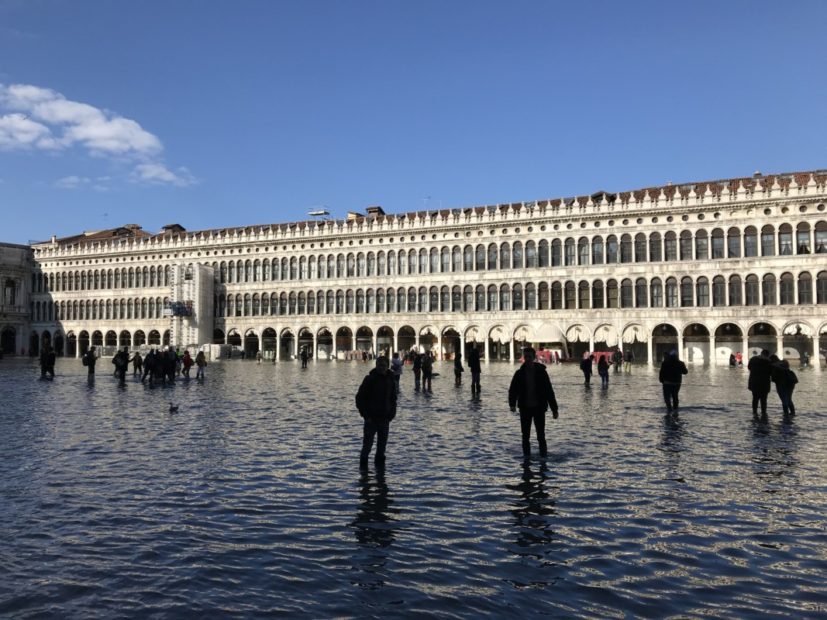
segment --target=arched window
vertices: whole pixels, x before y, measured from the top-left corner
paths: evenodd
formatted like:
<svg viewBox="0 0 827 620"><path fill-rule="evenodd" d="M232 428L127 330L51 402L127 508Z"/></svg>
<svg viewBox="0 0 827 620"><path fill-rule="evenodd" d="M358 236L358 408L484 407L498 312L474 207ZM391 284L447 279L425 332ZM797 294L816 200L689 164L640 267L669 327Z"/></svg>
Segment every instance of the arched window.
<svg viewBox="0 0 827 620"><path fill-rule="evenodd" d="M747 226L744 230L744 257L758 257L758 235L756 227L752 226Z"/></svg>
<svg viewBox="0 0 827 620"><path fill-rule="evenodd" d="M363 277L373 274L368 274L367 269L367 262L366 257L364 253L360 252L357 256L357 277Z"/></svg>
<svg viewBox="0 0 827 620"><path fill-rule="evenodd" d="M676 278L671 277L666 280L666 294L665 296L666 306L671 308L678 307L678 284Z"/></svg>
<svg viewBox="0 0 827 620"><path fill-rule="evenodd" d="M602 280L595 280L592 284L592 304L593 308L598 309L603 308L605 303L604 298L604 285Z"/></svg>
<svg viewBox="0 0 827 620"><path fill-rule="evenodd" d="M726 284L725 279L721 276L716 276L713 278L712 293L712 305L716 307L721 307L726 306Z"/></svg>
<svg viewBox="0 0 827 620"><path fill-rule="evenodd" d="M538 266L542 268L543 267L549 267L549 245L547 240L544 239L539 242L538 247ZM825 248L827 248L827 239L825 239Z"/></svg>
<svg viewBox="0 0 827 620"><path fill-rule="evenodd" d="M498 300L497 288L494 284L488 286L487 293L487 303L486 308L488 312L496 311L498 306L497 304Z"/></svg>
<svg viewBox="0 0 827 620"><path fill-rule="evenodd" d="M475 292L475 301L474 310L478 312L484 311L486 308L486 299L485 288L481 285L477 285Z"/></svg>
<svg viewBox="0 0 827 620"><path fill-rule="evenodd" d="M536 289L534 283L527 283L525 289L525 310L536 310L537 306Z"/></svg>
<svg viewBox="0 0 827 620"><path fill-rule="evenodd" d="M564 244L564 262L565 266L572 266L576 264L576 253L575 242L573 238L566 238Z"/></svg>
<svg viewBox="0 0 827 620"><path fill-rule="evenodd" d="M633 285L631 279L626 278L621 281L621 287L620 302L621 308L629 308L633 307Z"/></svg>
<svg viewBox="0 0 827 620"><path fill-rule="evenodd" d="M782 224L779 228L778 238L779 248L779 255L793 255L793 240L792 227L788 224Z"/></svg>
<svg viewBox="0 0 827 620"><path fill-rule="evenodd" d="M811 275L807 272L801 272L798 277L798 304L813 304L812 289L812 280Z"/></svg>
<svg viewBox="0 0 827 620"><path fill-rule="evenodd" d="M693 284L691 277L685 277L681 279L681 289L680 293L681 297L681 307L690 307L694 305Z"/></svg>
<svg viewBox="0 0 827 620"><path fill-rule="evenodd" d="M500 310L505 311L510 309L510 289L508 284L502 284L500 287Z"/></svg>
<svg viewBox="0 0 827 620"><path fill-rule="evenodd" d="M620 251L620 263L628 263L632 262L632 240L631 235L625 234L621 236Z"/></svg>
<svg viewBox="0 0 827 620"><path fill-rule="evenodd" d="M561 266L562 262L562 242L558 239L554 239L551 244L551 266L554 267Z"/></svg>
<svg viewBox="0 0 827 620"><path fill-rule="evenodd" d="M344 254L338 254L336 257L336 277L340 279L346 277L346 260Z"/></svg>
<svg viewBox="0 0 827 620"><path fill-rule="evenodd" d="M725 258L725 247L724 230L717 228L712 231L712 259L721 259Z"/></svg>
<svg viewBox="0 0 827 620"><path fill-rule="evenodd" d="M351 278L355 276L355 272L356 264L355 257L352 253L348 253L346 257L346 269L347 277ZM292 274L292 264L295 260L294 258L291 262L291 279L293 279ZM415 273L413 270L411 273Z"/></svg>
<svg viewBox="0 0 827 620"><path fill-rule="evenodd" d="M523 268L523 252L522 243L518 241L513 243L512 252L512 269L519 269Z"/></svg>
<svg viewBox="0 0 827 620"><path fill-rule="evenodd" d="M777 301L776 291L777 289L776 277L772 274L767 274L762 278L763 305L776 305Z"/></svg>
<svg viewBox="0 0 827 620"><path fill-rule="evenodd" d="M563 290L562 286L560 282L553 282L551 286L551 308L556 310L557 309L563 309Z"/></svg>
<svg viewBox="0 0 827 620"><path fill-rule="evenodd" d="M524 299L523 298L523 290L521 284L517 283L512 286L512 310L523 310Z"/></svg>
<svg viewBox="0 0 827 620"><path fill-rule="evenodd" d="M603 240L601 236L597 236L592 239L592 264L597 265L603 264L604 260L604 251Z"/></svg>
<svg viewBox="0 0 827 620"><path fill-rule="evenodd" d="M649 237L649 258L650 262L658 262L662 261L662 239L660 233L654 232Z"/></svg>
<svg viewBox="0 0 827 620"><path fill-rule="evenodd" d="M756 306L760 304L759 282L758 277L753 274L746 276L745 283L745 305L750 306Z"/></svg>
<svg viewBox="0 0 827 620"><path fill-rule="evenodd" d="M688 261L693 260L692 241L692 232L685 230L680 233L680 259L683 261Z"/></svg>
<svg viewBox="0 0 827 620"><path fill-rule="evenodd" d="M588 309L591 307L590 298L590 287L588 281L580 281L578 284L578 303L580 309Z"/></svg>
<svg viewBox="0 0 827 620"><path fill-rule="evenodd" d="M464 271L469 272L473 271L474 261L473 248L469 244L463 248L463 257Z"/></svg>
<svg viewBox="0 0 827 620"><path fill-rule="evenodd" d="M386 256L384 251L380 251L377 256L377 276L383 276L387 275L387 267Z"/></svg>
<svg viewBox="0 0 827 620"><path fill-rule="evenodd" d="M386 306L386 299L385 292L382 288L376 290L376 312L382 314L390 311Z"/></svg>
<svg viewBox="0 0 827 620"><path fill-rule="evenodd" d="M345 294L345 314L353 314L355 311L355 296L353 290L347 290Z"/></svg>
<svg viewBox="0 0 827 620"><path fill-rule="evenodd" d="M706 260L709 256L709 248L707 232L702 229L695 232L695 256L696 260Z"/></svg>
<svg viewBox="0 0 827 620"><path fill-rule="evenodd" d="M727 230L727 258L740 258L741 254L741 248L740 229L732 227Z"/></svg>
<svg viewBox="0 0 827 620"><path fill-rule="evenodd" d="M525 259L527 268L536 268L538 264L536 246L534 241L527 241L525 249Z"/></svg>
<svg viewBox="0 0 827 620"><path fill-rule="evenodd" d="M658 278L653 278L650 283L649 289L650 293L650 307L657 308L663 307L664 299L662 281Z"/></svg>
<svg viewBox="0 0 827 620"><path fill-rule="evenodd" d="M501 244L500 249L500 269L510 269L511 261L510 247L509 243L506 242Z"/></svg>
<svg viewBox="0 0 827 620"><path fill-rule="evenodd" d="M258 316L260 312L260 299L258 294L254 294L252 297L252 316Z"/></svg>
<svg viewBox="0 0 827 620"><path fill-rule="evenodd" d="M443 286L441 293L443 297L444 307L445 311L462 312L462 306L463 296L461 287L457 286L453 286L451 290L450 301L450 307L447 298L448 294L448 288Z"/></svg>
<svg viewBox="0 0 827 620"><path fill-rule="evenodd" d="M816 304L827 304L827 271L823 271L818 273L816 283Z"/></svg>
<svg viewBox="0 0 827 620"><path fill-rule="evenodd" d="M474 299L475 299L473 286L468 285L464 287L463 294L463 306L461 311L468 312L474 311Z"/></svg>
<svg viewBox="0 0 827 620"><path fill-rule="evenodd" d="M647 243L646 236L643 232L635 234L634 247L634 262L647 262Z"/></svg>
<svg viewBox="0 0 827 620"><path fill-rule="evenodd" d="M578 241L578 265L583 266L589 265L590 251L588 238L582 236Z"/></svg>
<svg viewBox="0 0 827 620"><path fill-rule="evenodd" d="M740 276L734 275L729 278L729 306L739 306L743 304L742 283Z"/></svg>
<svg viewBox="0 0 827 620"><path fill-rule="evenodd" d="M480 244L476 246L476 264L475 266L477 271L482 271L486 269L486 264L487 254L485 246Z"/></svg>
<svg viewBox="0 0 827 620"><path fill-rule="evenodd" d="M609 279L606 284L606 308L618 308L619 298L619 289L617 281L613 279Z"/></svg>
<svg viewBox="0 0 827 620"><path fill-rule="evenodd" d="M417 300L416 289L413 287L408 288L407 311L410 312L416 312L417 308Z"/></svg>
<svg viewBox="0 0 827 620"><path fill-rule="evenodd" d="M635 307L644 308L648 306L648 296L647 283L644 278L638 278L635 282Z"/></svg>
<svg viewBox="0 0 827 620"><path fill-rule="evenodd" d="M823 221L818 221L815 226L815 253L822 254L827 253L827 222Z"/></svg>
<svg viewBox="0 0 827 620"><path fill-rule="evenodd" d="M709 286L708 279L702 276L697 279L695 289L696 287L696 305L699 307L709 307Z"/></svg>
<svg viewBox="0 0 827 620"><path fill-rule="evenodd" d="M677 237L674 231L668 231L664 237L664 245L665 261L676 261L678 257Z"/></svg>
<svg viewBox="0 0 827 620"><path fill-rule="evenodd" d="M808 254L811 252L810 237L810 225L806 222L800 222L796 228L796 254Z"/></svg>
<svg viewBox="0 0 827 620"><path fill-rule="evenodd" d="M428 274L429 263L428 252L424 249L420 249L418 256L419 256L419 274Z"/></svg>
<svg viewBox="0 0 827 620"><path fill-rule="evenodd" d="M442 273L451 273L451 255L449 247L443 247L441 250L441 269Z"/></svg>
<svg viewBox="0 0 827 620"><path fill-rule="evenodd" d="M761 230L761 256L775 256L775 236L774 227L771 225L764 225Z"/></svg>
<svg viewBox="0 0 827 620"><path fill-rule="evenodd" d="M538 309L543 310L548 310L550 307L550 294L549 287L547 282L541 282L538 287Z"/></svg>
<svg viewBox="0 0 827 620"><path fill-rule="evenodd" d="M454 246L452 250L452 262L453 266L452 268L453 272L459 272L463 271L463 262L462 251L458 246Z"/></svg>
<svg viewBox="0 0 827 620"><path fill-rule="evenodd" d="M365 312L365 292L361 289L356 290L356 304L355 309L356 313L361 314Z"/></svg>
<svg viewBox="0 0 827 620"><path fill-rule="evenodd" d="M618 262L618 243L616 235L609 235L606 240L606 264L614 264Z"/></svg>
<svg viewBox="0 0 827 620"><path fill-rule="evenodd" d="M567 281L565 284L564 295L565 293L565 309L576 309L576 289L574 281Z"/></svg>
<svg viewBox="0 0 827 620"><path fill-rule="evenodd" d="M794 279L792 273L785 273L781 275L779 283L779 303L782 305L791 305L795 304L795 292Z"/></svg>
<svg viewBox="0 0 827 620"><path fill-rule="evenodd" d="M335 308L335 314L343 314L345 307L345 298L344 291L343 290L336 291Z"/></svg>

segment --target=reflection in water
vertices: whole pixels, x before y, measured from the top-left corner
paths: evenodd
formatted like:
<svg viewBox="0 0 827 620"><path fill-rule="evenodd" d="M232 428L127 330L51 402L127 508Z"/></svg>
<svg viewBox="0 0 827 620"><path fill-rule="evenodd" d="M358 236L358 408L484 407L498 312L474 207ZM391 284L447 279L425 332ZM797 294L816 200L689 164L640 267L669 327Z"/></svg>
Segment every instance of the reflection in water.
<svg viewBox="0 0 827 620"><path fill-rule="evenodd" d="M358 542L361 548L354 557L354 568L365 574L355 582L360 586L369 589L379 588L385 585L388 549L395 540L395 534L393 514L398 514L399 510L393 507L394 501L390 495L384 474L380 469L374 477L366 471L360 476L359 491L360 502L356 517L351 524Z"/></svg>
<svg viewBox="0 0 827 620"><path fill-rule="evenodd" d="M769 493L774 493L780 491L781 487L776 486L780 478L794 474L798 467L798 428L792 423L793 418L785 416L779 424L773 424L766 418L753 418L752 423L753 447L753 455L752 459L755 473L758 477L767 479L767 486L764 490Z"/></svg>
<svg viewBox="0 0 827 620"><path fill-rule="evenodd" d="M512 488L520 493L520 497L516 503L516 507L510 511L514 515L517 534L516 542L519 547L527 549L519 555L528 555L541 560L549 550L547 546L554 540L554 532L552 528L553 517L555 513L555 502L544 486L548 477L548 469L545 461L541 461L538 471L533 471L529 462L524 462L521 482Z"/></svg>

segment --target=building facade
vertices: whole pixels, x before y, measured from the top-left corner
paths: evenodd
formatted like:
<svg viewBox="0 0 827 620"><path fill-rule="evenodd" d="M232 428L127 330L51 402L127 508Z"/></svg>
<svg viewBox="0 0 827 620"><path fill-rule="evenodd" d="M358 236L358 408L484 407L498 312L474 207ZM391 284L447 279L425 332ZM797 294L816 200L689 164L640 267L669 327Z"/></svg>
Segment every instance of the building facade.
<svg viewBox="0 0 827 620"><path fill-rule="evenodd" d="M31 247L21 245L0 243L0 302L0 354L9 355L25 353L30 323L30 289L31 275L34 271L33 254Z"/></svg>
<svg viewBox="0 0 827 620"><path fill-rule="evenodd" d="M585 351L631 350L638 362L656 363L667 350L678 349L689 363L726 364L735 351L746 357L765 347L785 358L807 356L820 365L827 342L827 170L648 188L634 191L470 208L386 214L377 206L343 220L311 221L190 232L175 224L154 235L136 225L33 244L26 350L35 352L45 342L54 343L60 354L78 356L88 347L227 344L280 360L292 359L305 347L318 359L351 357L355 352L430 349L449 359L454 352L478 345L486 360L516 360L527 343L577 360Z"/></svg>

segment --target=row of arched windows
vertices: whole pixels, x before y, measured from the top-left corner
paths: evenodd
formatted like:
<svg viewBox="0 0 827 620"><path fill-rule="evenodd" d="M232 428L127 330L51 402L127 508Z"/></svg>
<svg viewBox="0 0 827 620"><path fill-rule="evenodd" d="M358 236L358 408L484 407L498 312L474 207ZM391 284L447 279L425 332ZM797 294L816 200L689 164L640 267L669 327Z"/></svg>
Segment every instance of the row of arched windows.
<svg viewBox="0 0 827 620"><path fill-rule="evenodd" d="M464 312L561 309L753 306L764 305L827 304L827 270L818 274L814 288L811 273L803 272L796 277L791 273L784 273L778 278L773 274L722 277L651 278L568 281L480 285L383 288L219 295L215 300L217 317L274 315L426 312Z"/></svg>
<svg viewBox="0 0 827 620"><path fill-rule="evenodd" d="M101 270L80 270L58 273L45 273L39 272L32 274L32 287L34 292L100 290L130 288L150 288L170 285L171 267L167 265L132 268L120 268Z"/></svg>
<svg viewBox="0 0 827 620"><path fill-rule="evenodd" d="M794 227L790 225L737 228L722 228L676 231L613 235L518 242L507 242L422 249L359 252L213 262L216 281L220 284L444 273L567 266L575 266L672 261L684 261L818 253L827 253L827 221L818 221L813 228L805 221ZM54 274L33 273L34 292L133 288L169 286L171 266L77 271Z"/></svg>
<svg viewBox="0 0 827 620"><path fill-rule="evenodd" d="M32 303L31 313L35 321L70 320L111 320L134 319L157 319L163 317L163 309L169 306L169 299L157 297L135 299L62 301L58 302L37 301Z"/></svg>

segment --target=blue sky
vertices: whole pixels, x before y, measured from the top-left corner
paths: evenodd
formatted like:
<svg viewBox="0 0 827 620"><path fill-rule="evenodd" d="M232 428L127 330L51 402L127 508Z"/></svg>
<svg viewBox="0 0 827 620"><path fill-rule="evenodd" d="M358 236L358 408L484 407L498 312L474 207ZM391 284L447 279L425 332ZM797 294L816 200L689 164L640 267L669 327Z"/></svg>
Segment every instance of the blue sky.
<svg viewBox="0 0 827 620"><path fill-rule="evenodd" d="M124 1L0 0L0 241L19 243L130 223L155 232L164 224L179 223L189 230L301 220L323 204L335 217L379 203L387 212L462 207L634 189L655 185L827 167L827 132L824 30L827 23L826 1L631 2L345 1Z"/></svg>

